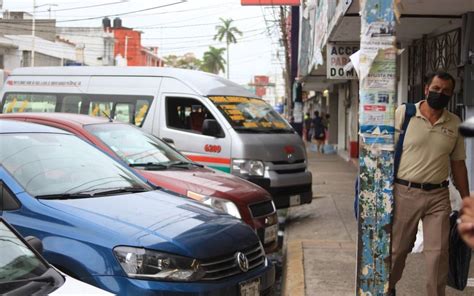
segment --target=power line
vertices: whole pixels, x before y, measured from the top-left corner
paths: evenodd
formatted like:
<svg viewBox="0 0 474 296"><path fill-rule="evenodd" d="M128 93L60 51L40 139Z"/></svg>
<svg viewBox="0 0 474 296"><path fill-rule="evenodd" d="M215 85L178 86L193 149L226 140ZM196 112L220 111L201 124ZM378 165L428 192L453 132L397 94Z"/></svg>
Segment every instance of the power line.
<svg viewBox="0 0 474 296"><path fill-rule="evenodd" d="M186 2L188 0L181 0L178 2L176 2L168 4L152 7L144 9L126 12L122 13L105 15L103 16L84 18L74 19L68 20L56 21L56 23L73 22L82 21L87 20L100 19L111 16L120 16L132 14L139 12L148 11L161 8L172 6Z"/></svg>
<svg viewBox="0 0 474 296"><path fill-rule="evenodd" d="M99 7L112 5L119 4L123 4L129 1L130 0L119 0L121 1L105 3L100 4L96 4L92 5L75 7L60 9L48 10L40 11L36 11L36 13L46 13L64 11L79 10L83 9L94 8ZM30 10L29 13L32 13Z"/></svg>

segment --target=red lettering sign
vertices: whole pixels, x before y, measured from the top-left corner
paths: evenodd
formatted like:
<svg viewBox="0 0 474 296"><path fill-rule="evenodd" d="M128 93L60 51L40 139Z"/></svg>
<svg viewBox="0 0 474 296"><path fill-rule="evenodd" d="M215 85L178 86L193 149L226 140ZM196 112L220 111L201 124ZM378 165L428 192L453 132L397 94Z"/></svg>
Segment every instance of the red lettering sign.
<svg viewBox="0 0 474 296"><path fill-rule="evenodd" d="M364 105L364 111L374 111L385 112L386 110L386 106L380 105Z"/></svg>
<svg viewBox="0 0 474 296"><path fill-rule="evenodd" d="M219 145L212 145L206 144L204 148L204 149L206 152L215 153L220 153L221 151L221 146Z"/></svg>

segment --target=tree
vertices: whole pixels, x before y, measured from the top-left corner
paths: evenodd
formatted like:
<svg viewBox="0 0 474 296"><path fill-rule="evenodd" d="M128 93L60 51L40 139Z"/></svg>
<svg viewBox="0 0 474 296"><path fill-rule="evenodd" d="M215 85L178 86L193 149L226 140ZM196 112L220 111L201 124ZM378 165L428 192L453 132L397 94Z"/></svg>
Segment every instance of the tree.
<svg viewBox="0 0 474 296"><path fill-rule="evenodd" d="M205 52L203 56L203 61L201 66L201 70L207 72L218 74L220 71L225 72L225 66L226 62L222 56L224 52L227 49L223 48L217 48L210 46L208 51Z"/></svg>
<svg viewBox="0 0 474 296"><path fill-rule="evenodd" d="M194 54L192 53L187 53L182 56L173 55L169 55L164 57L165 65L171 67L178 68L195 70L200 69L202 62L200 59L196 58Z"/></svg>
<svg viewBox="0 0 474 296"><path fill-rule="evenodd" d="M217 33L214 37L214 40L217 40L221 41L225 40L227 47L227 78L229 78L229 45L232 43L237 43L237 40L236 35L241 35L242 37L243 33L235 27L232 26L233 19L227 19L219 18L222 23L221 25L216 26Z"/></svg>

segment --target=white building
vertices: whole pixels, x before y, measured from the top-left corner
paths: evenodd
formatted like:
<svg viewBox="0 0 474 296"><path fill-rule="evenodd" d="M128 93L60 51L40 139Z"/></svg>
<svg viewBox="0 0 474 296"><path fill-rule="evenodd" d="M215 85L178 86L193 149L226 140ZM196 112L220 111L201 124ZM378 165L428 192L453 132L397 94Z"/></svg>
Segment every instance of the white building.
<svg viewBox="0 0 474 296"><path fill-rule="evenodd" d="M101 27L56 27L57 36L62 40L73 44L82 51L83 55L79 61L81 64L91 66L111 66L115 64L114 59L114 33L106 31Z"/></svg>

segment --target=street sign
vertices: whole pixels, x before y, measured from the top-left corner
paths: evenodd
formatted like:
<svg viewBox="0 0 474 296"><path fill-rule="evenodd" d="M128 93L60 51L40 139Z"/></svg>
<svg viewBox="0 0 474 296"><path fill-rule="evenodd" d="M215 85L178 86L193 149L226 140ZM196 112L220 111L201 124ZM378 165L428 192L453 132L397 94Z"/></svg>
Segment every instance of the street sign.
<svg viewBox="0 0 474 296"><path fill-rule="evenodd" d="M359 50L359 43L347 44L340 44L328 42L327 45L327 75L328 79L357 79L357 76L355 72L354 67L347 72L344 68L350 61L350 56Z"/></svg>

